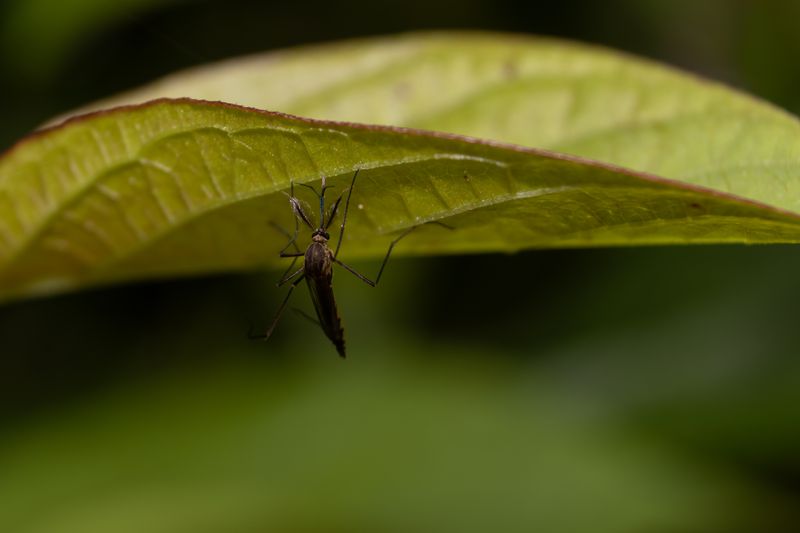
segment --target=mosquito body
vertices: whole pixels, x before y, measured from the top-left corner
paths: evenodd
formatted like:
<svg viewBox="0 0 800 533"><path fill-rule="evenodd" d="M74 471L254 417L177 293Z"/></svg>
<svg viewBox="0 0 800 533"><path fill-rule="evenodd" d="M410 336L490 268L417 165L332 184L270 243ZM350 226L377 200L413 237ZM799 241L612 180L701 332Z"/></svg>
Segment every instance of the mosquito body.
<svg viewBox="0 0 800 533"><path fill-rule="evenodd" d="M325 234L315 234L312 238L312 242L308 247L304 256L303 275L306 281L319 324L325 334L333 343L341 357L346 356L343 330L332 287L334 256L327 244L328 238Z"/></svg>
<svg viewBox="0 0 800 533"><path fill-rule="evenodd" d="M328 230L333 222L344 194L340 195L326 214L325 207L325 192L330 187L323 176L320 193L306 184L319 198L319 224L315 226L298 199L294 195L294 188L292 183L289 199L295 218L295 230L293 235L277 227L291 239L280 252L280 257L290 257L294 260L278 283L279 287L291 281L290 288L265 334L253 338L268 339L274 330L286 306L293 291L304 279L307 283L317 318L317 321L301 312L305 317L319 325L329 340L333 343L341 357L346 357L344 334L332 287L333 265L338 264L372 287L377 286L393 248L397 242L419 226L414 226L407 229L391 242L374 282L338 259L338 255L342 242L351 196L359 170L356 170L347 193L340 229L335 250L331 250L328 244L330 237ZM312 230L311 242L304 253L295 244L299 230L299 220ZM294 267L299 257L303 257L303 266L294 271ZM294 247L295 252L286 252L290 247Z"/></svg>

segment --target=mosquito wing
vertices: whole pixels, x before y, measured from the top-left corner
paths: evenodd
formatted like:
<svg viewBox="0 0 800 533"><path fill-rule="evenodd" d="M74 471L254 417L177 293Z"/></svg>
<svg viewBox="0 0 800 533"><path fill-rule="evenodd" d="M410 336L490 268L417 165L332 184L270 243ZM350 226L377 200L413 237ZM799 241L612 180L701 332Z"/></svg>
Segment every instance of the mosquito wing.
<svg viewBox="0 0 800 533"><path fill-rule="evenodd" d="M306 278L313 305L315 309L319 322L325 334L335 346L340 356L345 357L344 331L341 325L341 321L336 304L332 287L332 276L327 276L318 278Z"/></svg>

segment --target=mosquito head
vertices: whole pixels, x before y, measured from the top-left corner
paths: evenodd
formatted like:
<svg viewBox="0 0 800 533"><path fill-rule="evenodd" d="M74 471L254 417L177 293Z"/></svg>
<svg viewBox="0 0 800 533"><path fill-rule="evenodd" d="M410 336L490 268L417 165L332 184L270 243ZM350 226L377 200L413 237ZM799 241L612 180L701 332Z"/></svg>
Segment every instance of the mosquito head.
<svg viewBox="0 0 800 533"><path fill-rule="evenodd" d="M321 228L316 230L312 234L312 240L315 242L327 243L330 238L330 234Z"/></svg>

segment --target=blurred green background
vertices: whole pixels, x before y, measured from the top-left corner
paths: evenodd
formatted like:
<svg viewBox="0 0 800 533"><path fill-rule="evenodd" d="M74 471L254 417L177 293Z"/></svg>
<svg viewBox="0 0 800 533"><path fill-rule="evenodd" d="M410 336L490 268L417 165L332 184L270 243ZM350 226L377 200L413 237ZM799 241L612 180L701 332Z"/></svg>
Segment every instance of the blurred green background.
<svg viewBox="0 0 800 533"><path fill-rule="evenodd" d="M274 272L131 285L0 306L0 532L505 531L630 532L789 531L800 522L800 330L797 326L800 252L793 247L706 247L536 251L509 256L392 259L380 288L373 290L341 271L336 276L337 295L345 323L349 360L341 361L320 331L289 312L268 344L246 341L248 326L267 322L281 300ZM495 0L288 2L189 0L5 0L0 6L0 150L51 116L182 68L236 55L327 40L429 28L476 28L553 35L597 43L654 58L733 85L800 113L798 1L565 0L558 2ZM294 303L307 308L305 289L300 288ZM359 263L360 271L375 272L377 263Z"/></svg>

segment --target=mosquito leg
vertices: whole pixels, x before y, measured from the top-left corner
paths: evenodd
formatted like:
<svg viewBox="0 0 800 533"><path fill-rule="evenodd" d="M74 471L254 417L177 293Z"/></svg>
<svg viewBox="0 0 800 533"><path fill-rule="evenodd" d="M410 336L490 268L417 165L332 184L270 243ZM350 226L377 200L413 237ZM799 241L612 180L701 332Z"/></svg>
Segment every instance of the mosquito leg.
<svg viewBox="0 0 800 533"><path fill-rule="evenodd" d="M381 278L386 265L387 264L394 246L401 240L418 228L427 224L436 224L452 231L452 227L440 222L434 221L419 225L414 226L405 230L391 242L378 272L377 276L374 281L371 280L348 265L342 262L334 257L334 261L341 266L369 285L373 287L377 285Z"/></svg>
<svg viewBox="0 0 800 533"><path fill-rule="evenodd" d="M281 276L280 281L275 285L279 287L282 285L282 280L286 279L293 270L297 262L297 257L295 257L292 261L291 263Z"/></svg>
<svg viewBox="0 0 800 533"><path fill-rule="evenodd" d="M254 336L250 336L251 339L261 339L265 340L269 339L275 328L290 298L293 291L300 282L304 279L305 275L300 275L297 279L293 281L283 301L277 311L270 326L263 335Z"/></svg>
<svg viewBox="0 0 800 533"><path fill-rule="evenodd" d="M314 318L302 310L298 308L292 308L293 311L312 323L321 328L322 328L321 324Z"/></svg>
<svg viewBox="0 0 800 533"><path fill-rule="evenodd" d="M348 191L344 209L340 233L339 234L336 248L333 256L335 260L338 255L345 229L345 226L351 197L355 182L361 168L357 168L353 176L350 187ZM336 206L338 209L338 200Z"/></svg>
<svg viewBox="0 0 800 533"><path fill-rule="evenodd" d="M298 216L295 209L296 199L294 196L294 183L292 179L290 182L290 193L289 198L292 209L295 214L294 221L295 226L294 233L290 236L289 232L279 225L273 222L269 222L275 229L290 239L288 243L280 251L282 254L288 247L293 245L296 252L300 251L296 243L299 231L299 225Z"/></svg>
<svg viewBox="0 0 800 533"><path fill-rule="evenodd" d="M352 267L348 265L337 259L334 259L334 262L344 268L365 283L373 287L377 286L376 285L376 281L373 281L357 271Z"/></svg>
<svg viewBox="0 0 800 533"><path fill-rule="evenodd" d="M324 227L326 231L333 222L335 217L337 213L338 208L343 197L345 193L342 193L336 200L329 211L328 216L324 219L325 221Z"/></svg>
<svg viewBox="0 0 800 533"><path fill-rule="evenodd" d="M291 239L290 240L279 253L279 257L291 257L294 259L281 276L281 281L277 284L280 286L292 277L288 275L293 271L299 257L303 256L304 254L299 248L296 243L298 232L298 225L297 218L295 218L295 231L294 235L290 235L289 232L274 222L270 222L273 228L274 228ZM290 252L288 254L285 250L291 246L294 246L295 252Z"/></svg>
<svg viewBox="0 0 800 533"><path fill-rule="evenodd" d="M283 285L304 271L304 267L302 267L290 274L285 274L278 283L277 286L279 287ZM300 279L302 279L302 275L301 277ZM293 281L293 285L295 284ZM295 260L296 262L296 257Z"/></svg>
<svg viewBox="0 0 800 533"><path fill-rule="evenodd" d="M299 231L299 227L297 218L295 216L295 227L294 234L290 234L286 229L274 222L270 220L269 224L276 230L280 233L289 238L288 242L280 251L281 256L290 246L293 246L296 252L300 253L300 250L296 243Z"/></svg>
<svg viewBox="0 0 800 533"><path fill-rule="evenodd" d="M378 272L377 278L373 281L361 274L351 267L334 258L335 262L353 274L364 282L373 287L377 285L381 278L382 274L394 247L398 242L420 226L414 226L407 229L391 242Z"/></svg>
<svg viewBox="0 0 800 533"><path fill-rule="evenodd" d="M420 227L429 224L435 224L449 230L453 230L453 227L437 221L432 221L417 225L407 229L404 231L390 243L385 256L380 267L378 274L375 280L375 286L380 280L383 272L389 259L394 246L401 240Z"/></svg>
<svg viewBox="0 0 800 533"><path fill-rule="evenodd" d="M281 277L282 280L286 279L290 272L292 272L297 262L297 258L303 255L296 242L299 232L299 226L298 217L295 215L294 220L295 226L294 233L290 234L286 229L271 220L270 225L280 233L286 236L289 240L285 246L279 252L280 257L293 257L293 260ZM293 246L295 251L294 253L286 253L286 250L291 246ZM293 183L292 181L291 191L293 195ZM279 286L283 283L282 281Z"/></svg>

